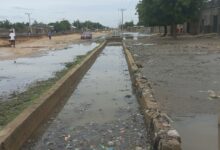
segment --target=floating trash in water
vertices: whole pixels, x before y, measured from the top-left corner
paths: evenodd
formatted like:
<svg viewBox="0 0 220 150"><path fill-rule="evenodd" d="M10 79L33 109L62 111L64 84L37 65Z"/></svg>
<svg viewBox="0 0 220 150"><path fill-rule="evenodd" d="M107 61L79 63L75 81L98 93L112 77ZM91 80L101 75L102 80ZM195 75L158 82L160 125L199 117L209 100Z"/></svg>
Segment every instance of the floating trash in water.
<svg viewBox="0 0 220 150"><path fill-rule="evenodd" d="M137 150L143 150L143 148L138 146L134 149Z"/></svg>
<svg viewBox="0 0 220 150"><path fill-rule="evenodd" d="M113 146L114 144L114 142L112 141L108 141L108 146Z"/></svg>
<svg viewBox="0 0 220 150"><path fill-rule="evenodd" d="M220 94L219 94L212 90L208 90L209 96L210 98L215 99L220 98Z"/></svg>
<svg viewBox="0 0 220 150"><path fill-rule="evenodd" d="M69 150L74 148L70 145L72 144L67 144L66 149L68 149Z"/></svg>
<svg viewBox="0 0 220 150"><path fill-rule="evenodd" d="M198 92L203 93L208 93L210 101L211 100L220 98L220 93L216 92L212 90L204 91L202 91L202 90Z"/></svg>
<svg viewBox="0 0 220 150"><path fill-rule="evenodd" d="M71 136L69 135L68 135L64 137L64 140L67 141L69 140Z"/></svg>
<svg viewBox="0 0 220 150"><path fill-rule="evenodd" d="M142 43L137 43L132 45L136 46L142 46L144 44Z"/></svg>
<svg viewBox="0 0 220 150"><path fill-rule="evenodd" d="M131 98L131 95L126 95L125 98Z"/></svg>
<svg viewBox="0 0 220 150"><path fill-rule="evenodd" d="M167 132L168 136L174 137L178 137L176 138L180 137L179 133L175 130L170 130Z"/></svg>
<svg viewBox="0 0 220 150"><path fill-rule="evenodd" d="M150 44L144 44L144 46L151 46L156 45L152 43L148 43Z"/></svg>

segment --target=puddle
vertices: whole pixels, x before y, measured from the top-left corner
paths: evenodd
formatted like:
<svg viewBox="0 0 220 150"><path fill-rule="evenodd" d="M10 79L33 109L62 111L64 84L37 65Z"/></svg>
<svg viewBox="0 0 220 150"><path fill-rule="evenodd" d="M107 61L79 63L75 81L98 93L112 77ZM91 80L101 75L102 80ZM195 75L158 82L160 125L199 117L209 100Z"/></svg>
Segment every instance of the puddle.
<svg viewBox="0 0 220 150"><path fill-rule="evenodd" d="M107 46L92 67L84 77L73 94L69 99L63 108L56 117L52 118L39 132L43 132L42 136L29 141L23 149L33 150L46 149L85 149L87 150L92 149L101 150L105 149L109 150L134 149L148 149L147 137L143 119L143 116L139 113L138 104L136 98L132 91L132 83L131 83L127 65L124 54L122 50L122 46Z"/></svg>
<svg viewBox="0 0 220 150"><path fill-rule="evenodd" d="M129 39L138 40L138 39L151 36L150 34L147 34L135 32L124 32L123 35L124 39Z"/></svg>
<svg viewBox="0 0 220 150"><path fill-rule="evenodd" d="M220 150L218 147L218 142L220 142L219 138L218 137L218 117L215 115L197 115L195 116L181 117L177 117L175 120L174 125L180 134L182 139L182 146L183 150Z"/></svg>
<svg viewBox="0 0 220 150"><path fill-rule="evenodd" d="M19 58L15 60L0 61L0 95L7 98L7 96L11 93L15 91L24 91L27 86L36 81L42 81L54 76L54 73L58 71L63 69L65 67L65 63L70 62L72 62L74 58L79 55L83 55L97 46L97 44L95 43L87 43L86 45L84 44L78 44L70 45L70 47L62 50L50 51L46 53L43 53L33 57L25 58Z"/></svg>

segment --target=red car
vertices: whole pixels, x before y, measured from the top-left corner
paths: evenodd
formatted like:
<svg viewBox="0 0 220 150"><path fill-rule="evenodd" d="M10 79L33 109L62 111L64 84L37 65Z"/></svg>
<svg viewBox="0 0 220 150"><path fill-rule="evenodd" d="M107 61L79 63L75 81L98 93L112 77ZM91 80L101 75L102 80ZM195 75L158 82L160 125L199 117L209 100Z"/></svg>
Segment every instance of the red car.
<svg viewBox="0 0 220 150"><path fill-rule="evenodd" d="M83 32L81 35L81 39L92 39L92 33L90 32Z"/></svg>

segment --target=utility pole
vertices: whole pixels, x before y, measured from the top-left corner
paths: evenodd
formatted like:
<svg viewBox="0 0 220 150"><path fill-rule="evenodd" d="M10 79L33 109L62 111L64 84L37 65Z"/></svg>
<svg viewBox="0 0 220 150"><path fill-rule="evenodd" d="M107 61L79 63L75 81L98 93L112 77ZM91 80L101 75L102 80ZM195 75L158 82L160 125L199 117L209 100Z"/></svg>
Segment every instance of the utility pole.
<svg viewBox="0 0 220 150"><path fill-rule="evenodd" d="M121 30L122 34L123 32L123 23L124 15L124 11L127 9L120 9L122 15L122 19Z"/></svg>
<svg viewBox="0 0 220 150"><path fill-rule="evenodd" d="M32 33L31 22L31 18L30 17L31 13L24 13L28 16L29 24L29 28L31 33Z"/></svg>

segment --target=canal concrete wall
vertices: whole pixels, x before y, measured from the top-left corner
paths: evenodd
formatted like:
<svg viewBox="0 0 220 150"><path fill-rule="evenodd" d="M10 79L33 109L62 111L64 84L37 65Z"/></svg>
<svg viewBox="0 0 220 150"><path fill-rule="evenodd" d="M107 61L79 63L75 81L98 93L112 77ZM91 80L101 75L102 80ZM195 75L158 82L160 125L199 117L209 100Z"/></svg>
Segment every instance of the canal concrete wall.
<svg viewBox="0 0 220 150"><path fill-rule="evenodd" d="M135 62L130 52L126 47L125 43L123 43L123 46L128 64L134 88L138 99L142 109L143 115L144 115L147 128L147 133L149 137L153 150L181 150L181 139L179 133L171 126L170 122L170 118L165 114L161 112L159 106L157 102L154 98L153 96L151 87L149 82L146 77L143 76Z"/></svg>
<svg viewBox="0 0 220 150"><path fill-rule="evenodd" d="M25 110L15 119L4 128L0 133L0 150L18 150L24 143L41 124L47 119L49 115L56 106L60 104L61 101L65 101L65 98L69 97L83 76L92 65L96 59L98 55L105 46L107 42L104 42L85 58L83 62L77 65L72 69L62 78L50 89L39 98L29 107ZM150 138L149 138L154 150L181 150L181 139L177 131L171 126L169 117L165 114L160 112L159 106L157 102L153 97L151 87L147 79L140 73L139 69L134 60L131 54L123 42L123 45L131 76L134 87L135 85L135 90L144 115L147 128L147 132ZM120 42L122 38L110 38L106 40L109 42Z"/></svg>
<svg viewBox="0 0 220 150"><path fill-rule="evenodd" d="M121 36L109 36L111 37L107 37L106 39L108 43L111 42L122 42L122 40Z"/></svg>
<svg viewBox="0 0 220 150"><path fill-rule="evenodd" d="M48 117L52 110L63 101L65 101L65 98L69 97L80 81L84 75L92 65L106 44L106 42L104 42L94 50L79 64L78 64L73 68L64 76L53 86L35 101L34 100L33 104L23 111L20 115L7 125L4 129L0 131L0 150L18 150L24 143L36 130Z"/></svg>

